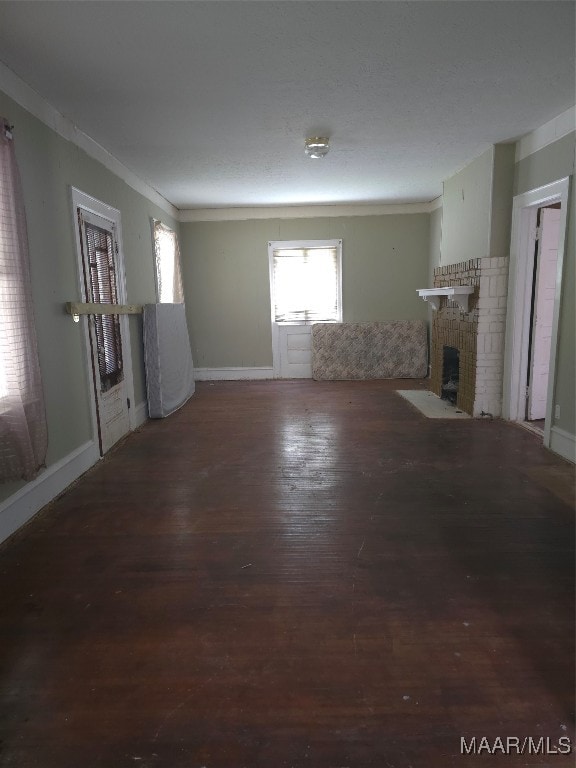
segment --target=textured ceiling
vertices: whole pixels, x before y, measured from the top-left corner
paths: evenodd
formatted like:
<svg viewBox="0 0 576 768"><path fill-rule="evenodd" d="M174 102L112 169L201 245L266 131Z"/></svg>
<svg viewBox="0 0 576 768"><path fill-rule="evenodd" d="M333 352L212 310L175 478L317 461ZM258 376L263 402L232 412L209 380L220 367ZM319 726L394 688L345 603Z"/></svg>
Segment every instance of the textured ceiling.
<svg viewBox="0 0 576 768"><path fill-rule="evenodd" d="M541 1L345 2L243 2L237 1L165 2L0 2L0 59L62 113L178 208L427 201L441 194L441 182L492 143L514 140L571 107L575 100L575 3L552 0ZM331 137L331 152L321 161L304 157L304 138L317 133Z"/></svg>

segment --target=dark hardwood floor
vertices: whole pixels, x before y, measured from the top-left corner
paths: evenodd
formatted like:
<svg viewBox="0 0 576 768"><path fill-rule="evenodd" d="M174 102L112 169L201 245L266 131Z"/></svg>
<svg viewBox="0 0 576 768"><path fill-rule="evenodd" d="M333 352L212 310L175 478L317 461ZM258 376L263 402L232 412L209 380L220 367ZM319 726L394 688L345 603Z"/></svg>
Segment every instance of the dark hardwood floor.
<svg viewBox="0 0 576 768"><path fill-rule="evenodd" d="M287 382L199 383L193 400L170 418L145 424L0 549L0 765L5 768L430 768L505 766L573 766L573 754L537 754L492 753L497 738L534 736L549 753L560 737L574 737L574 468L543 448L536 434L496 420L428 420L393 392L426 382ZM490 740L480 754L461 754L461 737Z"/></svg>

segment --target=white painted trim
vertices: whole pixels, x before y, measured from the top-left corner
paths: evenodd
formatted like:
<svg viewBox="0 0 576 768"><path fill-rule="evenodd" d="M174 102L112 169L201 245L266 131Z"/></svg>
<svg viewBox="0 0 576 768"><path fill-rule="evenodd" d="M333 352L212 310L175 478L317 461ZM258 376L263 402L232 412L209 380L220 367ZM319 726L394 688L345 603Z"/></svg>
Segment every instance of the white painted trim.
<svg viewBox="0 0 576 768"><path fill-rule="evenodd" d="M576 436L573 435L557 427L553 426L550 431L550 442L549 449L560 455L572 463L576 463Z"/></svg>
<svg viewBox="0 0 576 768"><path fill-rule="evenodd" d="M134 406L134 410L133 419L134 429L138 428L148 420L148 408L147 401L144 401Z"/></svg>
<svg viewBox="0 0 576 768"><path fill-rule="evenodd" d="M43 507L59 495L66 488L100 459L97 441L89 441L75 450L59 461L51 465L35 479L28 483L6 500L0 504L0 542L5 540L35 515Z"/></svg>
<svg viewBox="0 0 576 768"><path fill-rule="evenodd" d="M169 202L148 184L141 179L103 147L82 131L63 115L4 64L0 61L0 88L7 95L63 138L79 147L89 156L100 163L141 195L176 219L178 218L178 209Z"/></svg>
<svg viewBox="0 0 576 768"><path fill-rule="evenodd" d="M576 105L567 110L530 133L520 138L516 146L515 162L517 163L532 154L576 130Z"/></svg>
<svg viewBox="0 0 576 768"><path fill-rule="evenodd" d="M561 202L561 217L559 227L559 241L549 371L549 378L544 435L544 445L550 447L553 399L555 381L560 303L569 191L569 176L557 181L514 197L512 215L512 227L506 326L503 386L503 418L514 421L525 421L525 393L528 362L530 298L532 285L535 242L536 216L538 208L556 202Z"/></svg>
<svg viewBox="0 0 576 768"><path fill-rule="evenodd" d="M342 322L343 316L343 306L342 273L343 269L342 252L342 239L328 239L326 240L281 240L268 242L269 283L270 299L273 368L274 378L282 378L282 361L279 325L275 319L274 277L273 260L274 249L294 249L318 247L336 248L338 261L338 305L339 315L336 322ZM308 322L301 325L308 325Z"/></svg>
<svg viewBox="0 0 576 768"><path fill-rule="evenodd" d="M271 323L271 328L272 350L273 364L272 369L274 378L276 379L281 377L281 366L280 339L279 326L272 318ZM270 277L270 292L272 295L272 286L273 282L272 273L272 268L271 263L269 263ZM271 306L273 306L272 299L271 295Z"/></svg>
<svg viewBox="0 0 576 768"><path fill-rule="evenodd" d="M428 202L424 202L389 204L347 204L296 206L272 207L242 207L180 210L178 220L182 223L209 221L234 221L258 219L289 219L354 216L372 216L406 214L429 213L442 205L442 196Z"/></svg>
<svg viewBox="0 0 576 768"><path fill-rule="evenodd" d="M196 381L203 381L220 380L224 381L243 380L265 380L274 378L273 367L224 367L222 368L194 368L194 376Z"/></svg>

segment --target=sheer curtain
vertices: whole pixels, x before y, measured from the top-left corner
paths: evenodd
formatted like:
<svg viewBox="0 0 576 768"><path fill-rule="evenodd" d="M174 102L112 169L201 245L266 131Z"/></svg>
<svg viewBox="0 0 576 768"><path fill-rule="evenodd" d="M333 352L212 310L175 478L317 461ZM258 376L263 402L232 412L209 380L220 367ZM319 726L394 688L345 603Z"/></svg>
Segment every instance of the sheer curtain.
<svg viewBox="0 0 576 768"><path fill-rule="evenodd" d="M0 481L20 479L31 480L44 464L47 446L47 432L33 312L25 212L11 131L6 121L0 117Z"/></svg>
<svg viewBox="0 0 576 768"><path fill-rule="evenodd" d="M184 303L184 298L181 271L179 243L176 233L160 221L153 219L153 226L158 303Z"/></svg>

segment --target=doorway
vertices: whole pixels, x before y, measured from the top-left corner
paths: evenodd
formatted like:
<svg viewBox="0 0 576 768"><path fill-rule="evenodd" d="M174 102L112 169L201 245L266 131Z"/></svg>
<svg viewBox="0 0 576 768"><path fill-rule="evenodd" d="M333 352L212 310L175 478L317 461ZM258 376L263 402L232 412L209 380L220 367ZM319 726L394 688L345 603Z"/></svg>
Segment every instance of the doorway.
<svg viewBox="0 0 576 768"><path fill-rule="evenodd" d="M275 378L312 378L312 364L311 327L314 322L342 322L342 240L313 240L309 241L272 241L268 243L269 261L273 367Z"/></svg>
<svg viewBox="0 0 576 768"><path fill-rule="evenodd" d="M537 214L536 240L534 257L529 336L526 409L526 421L534 428L544 433L548 389L554 302L557 266L558 244L561 207L559 203L555 203L550 206L539 208Z"/></svg>
<svg viewBox="0 0 576 768"><path fill-rule="evenodd" d="M98 441L100 456L104 454L131 430L131 405L133 401L133 387L128 323L125 315L97 314L85 316L85 340L87 371L92 395L91 402L94 431ZM120 234L120 212L86 195L78 190L72 189L72 198L79 269L79 279L82 301L95 304L119 304L126 302L126 296Z"/></svg>
<svg viewBox="0 0 576 768"><path fill-rule="evenodd" d="M549 447L553 417L552 410L556 360L558 329L569 184L569 178L564 179L516 196L513 203L504 375L503 417L524 424L542 434L544 445Z"/></svg>

